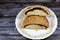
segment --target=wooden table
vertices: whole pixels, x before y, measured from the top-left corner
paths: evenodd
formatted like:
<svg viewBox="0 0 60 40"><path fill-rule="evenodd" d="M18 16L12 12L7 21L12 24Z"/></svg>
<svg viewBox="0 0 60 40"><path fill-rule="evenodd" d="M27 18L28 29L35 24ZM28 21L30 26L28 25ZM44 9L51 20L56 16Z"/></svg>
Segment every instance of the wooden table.
<svg viewBox="0 0 60 40"><path fill-rule="evenodd" d="M32 5L42 5L46 6L52 10L54 11L57 16L58 20L58 26L56 30L53 35L52 35L49 37L45 39L42 40L60 40L60 0L0 0L0 40L32 40L24 37L20 34L19 33L16 28L15 25L15 19L17 15L19 12L20 11L27 6Z"/></svg>

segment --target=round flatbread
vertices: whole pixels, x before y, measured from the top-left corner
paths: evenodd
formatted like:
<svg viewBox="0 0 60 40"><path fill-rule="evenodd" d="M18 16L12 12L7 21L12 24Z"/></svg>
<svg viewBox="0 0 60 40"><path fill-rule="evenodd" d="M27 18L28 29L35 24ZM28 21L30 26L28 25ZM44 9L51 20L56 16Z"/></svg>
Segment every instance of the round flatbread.
<svg viewBox="0 0 60 40"><path fill-rule="evenodd" d="M44 28L45 29L49 27L49 23L46 17L44 16L35 15L31 15L29 16L24 19L22 27L24 28L33 29L39 29Z"/></svg>

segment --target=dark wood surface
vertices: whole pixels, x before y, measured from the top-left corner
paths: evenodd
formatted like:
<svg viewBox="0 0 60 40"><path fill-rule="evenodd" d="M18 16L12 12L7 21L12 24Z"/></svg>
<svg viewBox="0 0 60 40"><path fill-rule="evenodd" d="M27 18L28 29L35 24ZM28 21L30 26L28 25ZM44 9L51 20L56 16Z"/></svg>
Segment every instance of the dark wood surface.
<svg viewBox="0 0 60 40"><path fill-rule="evenodd" d="M54 11L57 16L58 20L58 26L56 30L53 34L54 35L52 35L49 37L45 39L42 40L60 40L60 0L0 0L0 40L32 40L24 37L20 34L19 33L17 30L15 26L15 19L17 15L19 12L20 11L27 6L32 5L42 5L46 6L52 10Z"/></svg>

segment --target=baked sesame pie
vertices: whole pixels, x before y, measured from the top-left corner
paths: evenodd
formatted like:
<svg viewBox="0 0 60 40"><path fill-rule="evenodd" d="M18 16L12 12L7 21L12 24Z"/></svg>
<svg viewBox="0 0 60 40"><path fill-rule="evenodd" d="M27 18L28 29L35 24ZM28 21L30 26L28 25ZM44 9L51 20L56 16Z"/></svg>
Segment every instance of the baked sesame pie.
<svg viewBox="0 0 60 40"><path fill-rule="evenodd" d="M49 12L50 13L48 9L45 7L40 5L36 5L34 6L30 6L25 9L23 13L27 16L24 20L22 24L22 28L33 29L47 29L49 27L49 23L46 17L47 16L49 16Z"/></svg>
<svg viewBox="0 0 60 40"><path fill-rule="evenodd" d="M34 5L36 6L29 6L25 9L23 13L26 15L36 15L45 16L49 16L50 12L47 7L39 5Z"/></svg>

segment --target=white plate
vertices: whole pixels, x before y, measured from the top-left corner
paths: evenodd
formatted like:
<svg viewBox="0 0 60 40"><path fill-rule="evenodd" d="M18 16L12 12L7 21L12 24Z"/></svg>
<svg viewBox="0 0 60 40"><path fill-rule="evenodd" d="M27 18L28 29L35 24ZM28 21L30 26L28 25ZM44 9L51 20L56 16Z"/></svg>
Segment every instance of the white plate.
<svg viewBox="0 0 60 40"><path fill-rule="evenodd" d="M51 12L49 17L47 17L47 18L49 22L50 28L49 28L46 30L37 30L37 31L30 29L32 30L28 29L22 29L21 26L22 21L24 20L26 16L22 13L26 8L25 8L19 12L16 18L15 23L17 29L19 33L23 35L23 36L28 38L31 39L43 39L48 37L53 34L54 30L55 31L57 27L57 18L55 14L52 10L48 9L50 12Z"/></svg>

